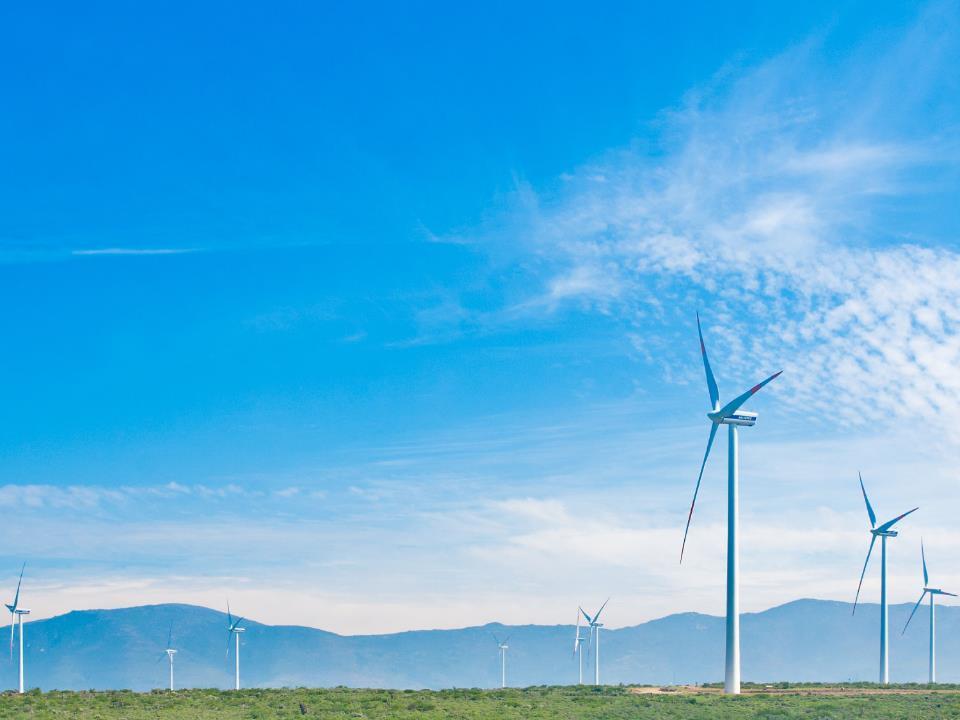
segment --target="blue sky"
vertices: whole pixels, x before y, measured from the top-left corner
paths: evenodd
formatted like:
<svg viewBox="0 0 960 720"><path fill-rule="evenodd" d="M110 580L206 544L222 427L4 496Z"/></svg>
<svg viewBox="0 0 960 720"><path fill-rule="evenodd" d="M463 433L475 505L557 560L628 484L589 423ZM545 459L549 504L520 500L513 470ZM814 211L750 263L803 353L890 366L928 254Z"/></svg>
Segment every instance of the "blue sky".
<svg viewBox="0 0 960 720"><path fill-rule="evenodd" d="M960 276L958 178L960 9L956 2L683 5L488 4L477 10L434 4L328 8L298 4L72 8L51 4L2 10L5 111L0 118L0 299L4 304L0 454L0 576L9 586L26 556L31 604L40 617L78 608L174 601L233 606L245 615L353 632L504 622L569 622L577 604L595 605L611 594L610 624L622 626L677 610L722 611L723 444L708 466L683 568L676 563L687 508L709 426L693 313L699 308L723 398L782 368L786 372L750 405L762 418L743 438L743 607L753 611L803 595L851 600L868 538L855 472L862 469L879 516L921 505L892 553L893 597L904 602L918 594L921 532L937 583L960 588L954 507L960 427ZM876 596L877 573L869 574L865 596Z"/></svg>

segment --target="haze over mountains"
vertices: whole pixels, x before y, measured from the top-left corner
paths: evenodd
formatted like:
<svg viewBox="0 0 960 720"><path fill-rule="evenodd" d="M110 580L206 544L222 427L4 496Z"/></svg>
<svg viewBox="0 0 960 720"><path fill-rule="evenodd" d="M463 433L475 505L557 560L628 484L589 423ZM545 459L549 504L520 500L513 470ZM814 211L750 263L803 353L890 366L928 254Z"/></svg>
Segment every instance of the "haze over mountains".
<svg viewBox="0 0 960 720"><path fill-rule="evenodd" d="M503 626L497 624L453 630L414 631L385 635L343 636L317 629L246 622L240 657L243 686L338 686L405 688L489 687L499 686L499 659L492 633L509 636L508 685L573 684L577 679L573 626ZM155 605L113 610L78 611L26 624L27 686L45 689L129 688L141 691L165 686L167 675L165 648L168 627L173 621L177 687L230 687L232 682L233 655L227 660L226 618L222 612L189 605ZM852 617L850 603L804 599L742 617L744 681L876 681L878 665L878 604L863 604ZM723 668L723 618L694 613L679 613L631 627L603 631L601 646L601 680L605 683L665 684L721 681ZM925 681L927 670L928 612L922 606L905 637L900 634L912 605L890 606L892 682ZM960 683L960 607L940 606L938 610L938 680ZM16 686L16 662L3 653L0 662L0 680L4 689ZM585 679L592 678L592 667L585 656Z"/></svg>

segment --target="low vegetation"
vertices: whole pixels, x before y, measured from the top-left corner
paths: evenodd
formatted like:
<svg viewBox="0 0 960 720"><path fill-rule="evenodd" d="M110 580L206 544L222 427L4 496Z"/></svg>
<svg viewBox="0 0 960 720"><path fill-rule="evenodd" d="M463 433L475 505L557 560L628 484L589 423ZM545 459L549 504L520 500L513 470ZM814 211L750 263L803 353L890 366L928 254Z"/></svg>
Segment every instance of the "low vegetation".
<svg viewBox="0 0 960 720"><path fill-rule="evenodd" d="M741 697L725 697L714 688L542 687L500 690L390 691L386 690L326 689L245 690L237 692L201 690L139 694L130 692L32 692L22 696L7 693L0 697L0 719L138 720L142 719L229 720L326 718L330 719L511 720L558 719L562 720L673 719L731 719L784 720L795 718L818 720L854 718L876 720L943 718L960 718L960 687L901 686L882 690L870 685L827 686L780 684L767 686L749 686Z"/></svg>

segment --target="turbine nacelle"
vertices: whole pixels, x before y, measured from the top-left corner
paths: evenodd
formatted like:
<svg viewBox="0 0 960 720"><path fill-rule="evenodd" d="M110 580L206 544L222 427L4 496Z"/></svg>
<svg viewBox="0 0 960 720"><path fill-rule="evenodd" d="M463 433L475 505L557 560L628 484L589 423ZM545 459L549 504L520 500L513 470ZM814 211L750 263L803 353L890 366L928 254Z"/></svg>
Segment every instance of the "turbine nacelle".
<svg viewBox="0 0 960 720"><path fill-rule="evenodd" d="M755 425L759 414L751 412L739 410L725 416L721 415L720 411L708 413L707 417L716 424L721 424L751 427Z"/></svg>
<svg viewBox="0 0 960 720"><path fill-rule="evenodd" d="M31 611L29 609L21 608L16 608L18 609L11 611L14 613L12 614L21 615L26 615L30 614Z"/></svg>
<svg viewBox="0 0 960 720"><path fill-rule="evenodd" d="M886 530L871 530L872 534L877 537L898 537L898 531Z"/></svg>

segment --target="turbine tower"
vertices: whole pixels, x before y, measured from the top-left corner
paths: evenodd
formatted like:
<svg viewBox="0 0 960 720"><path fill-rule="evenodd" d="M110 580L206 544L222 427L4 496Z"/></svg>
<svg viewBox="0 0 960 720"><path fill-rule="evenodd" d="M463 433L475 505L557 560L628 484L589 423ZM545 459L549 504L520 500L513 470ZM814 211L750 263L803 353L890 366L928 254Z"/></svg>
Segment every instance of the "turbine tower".
<svg viewBox="0 0 960 720"><path fill-rule="evenodd" d="M231 635L235 644L235 689L240 690L240 634L245 632L245 628L239 626L243 620L242 616L234 619L231 613L228 601L227 606L228 623L227 628L228 635L227 656L229 656Z"/></svg>
<svg viewBox="0 0 960 720"><path fill-rule="evenodd" d="M594 645L594 634L596 637L594 650L595 670L595 685L600 685L600 630L604 625L599 622L599 618L610 598L608 598L592 618L580 607L580 611L586 619L590 628L590 642Z"/></svg>
<svg viewBox="0 0 960 720"><path fill-rule="evenodd" d="M933 685L936 681L935 664L935 595L943 595L957 597L957 595L938 588L929 588L929 581L922 539L921 540L921 551L924 587L920 598L914 607L902 632L904 634L925 595L929 594L930 598L929 655L929 683Z"/></svg>
<svg viewBox="0 0 960 720"><path fill-rule="evenodd" d="M171 692L174 691L174 656L177 652L177 650L172 648L172 622L168 634L168 641L163 655L159 658L162 659L165 654L168 659L169 669L169 688Z"/></svg>
<svg viewBox="0 0 960 720"><path fill-rule="evenodd" d="M506 652L509 648L508 642L510 635L501 643L495 634L491 633L497 643L499 651L501 663L501 688L506 688Z"/></svg>
<svg viewBox="0 0 960 720"><path fill-rule="evenodd" d="M5 605L11 614L10 629L11 633L10 640L10 654L12 660L14 640L15 620L19 635L19 681L18 690L19 694L23 694L25 690L24 681L24 646L23 623L23 616L30 614L30 610L20 607L19 600L23 574L25 567L25 562L22 566L13 603Z"/></svg>
<svg viewBox="0 0 960 720"><path fill-rule="evenodd" d="M881 592L880 625L880 662L879 683L884 684L889 684L889 661L888 618L886 568L886 543L888 538L897 537L898 532L890 529L903 518L916 511L916 507L878 526L876 524L876 515L869 501L861 475L859 479L862 492L871 525L870 532L872 537L859 582L853 610L855 615L859 595L872 551L877 538L881 537Z"/></svg>
<svg viewBox="0 0 960 720"><path fill-rule="evenodd" d="M582 646L585 640L585 639L581 634L581 613L583 613L582 608L578 607L575 642L574 645L574 654L578 660L578 684L583 685L583 656Z"/></svg>
<svg viewBox="0 0 960 720"><path fill-rule="evenodd" d="M738 426L751 427L757 422L757 413L738 410L742 405L767 384L780 375L782 371L777 372L721 407L718 387L709 363L699 318L697 313L698 334L712 411L706 414L711 423L708 441L687 519L680 559L682 563L686 540L705 466L717 432L720 425L728 425L728 460L726 622L725 693L740 694L739 579L738 525L739 503L739 457Z"/></svg>

